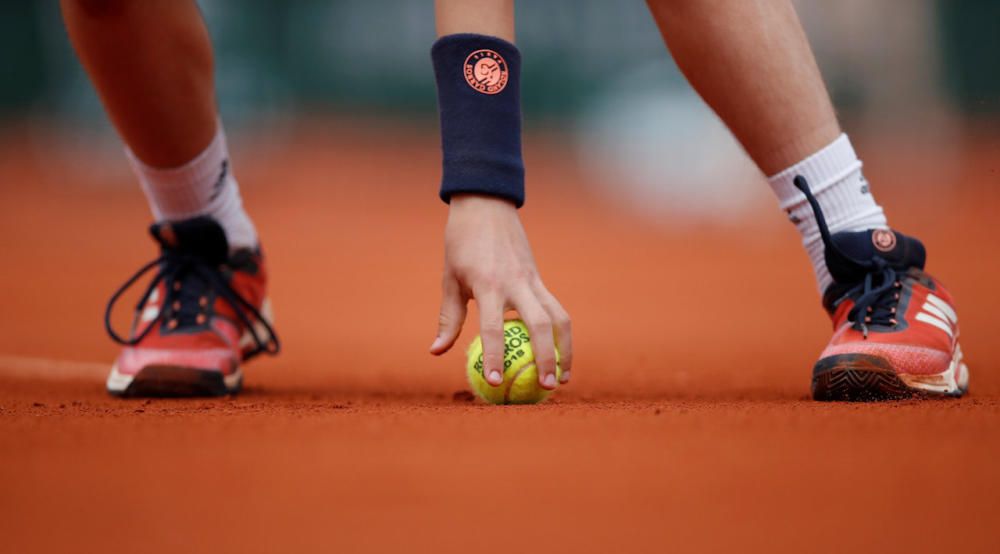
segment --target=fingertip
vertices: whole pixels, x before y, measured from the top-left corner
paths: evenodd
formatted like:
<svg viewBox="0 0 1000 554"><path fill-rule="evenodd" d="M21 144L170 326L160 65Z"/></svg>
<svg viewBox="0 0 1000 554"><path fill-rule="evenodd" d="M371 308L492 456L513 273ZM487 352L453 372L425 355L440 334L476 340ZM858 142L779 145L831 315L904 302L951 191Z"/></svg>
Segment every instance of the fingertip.
<svg viewBox="0 0 1000 554"><path fill-rule="evenodd" d="M501 373L497 370L493 370L488 373L487 381L490 385L495 387L500 385L503 381L503 377Z"/></svg>
<svg viewBox="0 0 1000 554"><path fill-rule="evenodd" d="M563 357L559 362L560 374L560 381L563 382L568 381L570 376L572 372L573 363L572 354L568 357Z"/></svg>
<svg viewBox="0 0 1000 554"><path fill-rule="evenodd" d="M439 355L447 351L450 346L448 342L444 337L437 336L429 348L430 353L435 355Z"/></svg>
<svg viewBox="0 0 1000 554"><path fill-rule="evenodd" d="M460 335L460 329L454 330L448 330L446 329L441 331L430 346L430 351L432 354L439 355L446 353L452 348L453 348Z"/></svg>
<svg viewBox="0 0 1000 554"><path fill-rule="evenodd" d="M434 339L434 340L428 349L432 352L436 352L440 349L443 344L443 339L439 336Z"/></svg>
<svg viewBox="0 0 1000 554"><path fill-rule="evenodd" d="M550 390L555 389L557 385L556 380L556 375L550 373L543 376L541 380L541 386L546 389Z"/></svg>

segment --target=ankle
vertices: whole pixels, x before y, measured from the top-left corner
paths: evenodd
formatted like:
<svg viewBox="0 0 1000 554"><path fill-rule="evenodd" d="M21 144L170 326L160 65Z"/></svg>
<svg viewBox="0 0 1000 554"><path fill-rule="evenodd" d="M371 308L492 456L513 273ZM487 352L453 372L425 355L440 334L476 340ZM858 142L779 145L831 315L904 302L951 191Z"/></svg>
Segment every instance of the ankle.
<svg viewBox="0 0 1000 554"><path fill-rule="evenodd" d="M252 222L244 210L238 184L233 175L224 131L220 123L215 135L206 148L189 162L175 168L158 168L149 166L127 149L128 157L145 193L154 217L159 221L177 221L199 216L209 216L217 220L225 231L231 248L254 248L257 243L256 231Z"/></svg>

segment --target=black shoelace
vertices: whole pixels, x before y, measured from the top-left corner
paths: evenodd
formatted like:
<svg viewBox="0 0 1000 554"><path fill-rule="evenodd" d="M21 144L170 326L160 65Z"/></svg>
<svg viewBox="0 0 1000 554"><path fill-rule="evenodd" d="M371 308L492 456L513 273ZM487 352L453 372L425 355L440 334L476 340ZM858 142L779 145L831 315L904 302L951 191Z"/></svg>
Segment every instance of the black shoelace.
<svg viewBox="0 0 1000 554"><path fill-rule="evenodd" d="M883 259L877 255L868 260L857 260L847 255L833 242L823 214L818 202L809 189L806 179L801 176L796 176L793 183L805 196L815 216L825 248L836 252L839 256L856 264L865 272L864 278L856 285L846 291L842 298L851 298L854 302L854 306L848 313L848 320L852 322L853 328L862 332L866 339L871 325L897 326L896 315L902 284L897 271Z"/></svg>
<svg viewBox="0 0 1000 554"><path fill-rule="evenodd" d="M258 310L232 288L218 267L213 267L201 258L181 253L166 251L158 258L144 265L115 292L108 302L105 314L105 327L110 337L121 345L134 346L147 336L157 322L171 329L205 324L209 298L205 292L210 290L228 303L254 341L254 348L242 356L246 360L262 353L277 354L280 349L280 342L274 330ZM150 297L160 283L164 283L166 293L158 313L144 328L129 339L122 338L113 328L110 321L113 308L121 295L153 268L159 268L135 307L135 326L139 325L142 314ZM266 340L259 336L255 328L255 323L260 323L267 332Z"/></svg>

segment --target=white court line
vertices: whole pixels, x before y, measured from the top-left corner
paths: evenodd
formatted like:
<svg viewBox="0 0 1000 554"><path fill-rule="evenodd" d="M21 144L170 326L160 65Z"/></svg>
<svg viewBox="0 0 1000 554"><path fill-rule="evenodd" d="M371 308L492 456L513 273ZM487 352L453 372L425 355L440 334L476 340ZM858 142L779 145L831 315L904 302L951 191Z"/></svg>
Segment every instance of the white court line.
<svg viewBox="0 0 1000 554"><path fill-rule="evenodd" d="M0 375L5 376L46 379L73 378L90 378L106 376L111 367L111 363L101 363L53 359L38 357L29 357L0 355Z"/></svg>

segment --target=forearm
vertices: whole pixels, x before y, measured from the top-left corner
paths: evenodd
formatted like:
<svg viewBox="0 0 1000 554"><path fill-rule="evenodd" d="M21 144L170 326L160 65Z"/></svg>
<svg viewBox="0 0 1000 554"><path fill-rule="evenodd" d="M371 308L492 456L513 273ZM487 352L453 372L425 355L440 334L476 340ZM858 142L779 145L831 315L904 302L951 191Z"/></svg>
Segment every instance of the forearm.
<svg viewBox="0 0 1000 554"><path fill-rule="evenodd" d="M498 37L512 43L514 42L514 0L436 0L435 5L437 37L461 33L471 33Z"/></svg>

